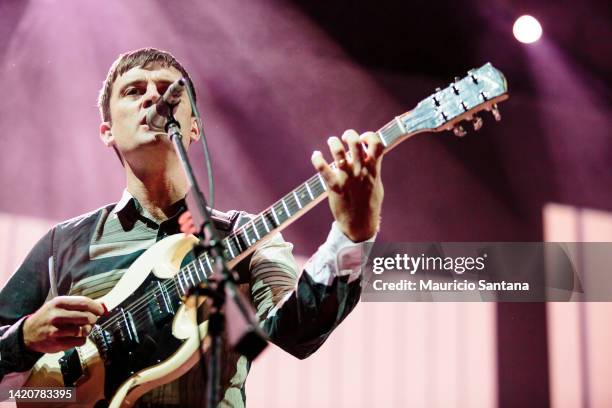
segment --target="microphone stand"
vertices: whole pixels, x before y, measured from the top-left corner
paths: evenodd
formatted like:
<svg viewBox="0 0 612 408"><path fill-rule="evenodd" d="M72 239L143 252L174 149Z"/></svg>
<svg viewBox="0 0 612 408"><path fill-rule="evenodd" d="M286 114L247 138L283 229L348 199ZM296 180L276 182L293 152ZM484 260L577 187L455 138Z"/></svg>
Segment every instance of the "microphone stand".
<svg viewBox="0 0 612 408"><path fill-rule="evenodd" d="M214 225L204 196L197 183L183 143L179 124L174 117L173 110L174 106L168 104L168 115L165 130L173 144L180 160L195 198L196 208L190 211L196 210L204 221L199 230L202 234L198 237L201 241L193 247L196 256L203 251L208 251L213 260L214 269L211 280L205 284L199 284L191 288L188 294L196 296L195 303L197 308L197 299L201 296L208 296L213 301L209 318L207 334L210 338L211 360L208 365L207 408L215 408L220 400L220 383L221 353L223 345L223 333L227 332L228 341L235 351L246 356L249 360L253 360L267 345L266 337L260 327L250 304L238 291L236 279L227 266L227 260L224 253L224 246ZM196 320L196 329L199 336L199 324ZM201 237L211 237L208 242ZM189 81L185 81L189 87Z"/></svg>

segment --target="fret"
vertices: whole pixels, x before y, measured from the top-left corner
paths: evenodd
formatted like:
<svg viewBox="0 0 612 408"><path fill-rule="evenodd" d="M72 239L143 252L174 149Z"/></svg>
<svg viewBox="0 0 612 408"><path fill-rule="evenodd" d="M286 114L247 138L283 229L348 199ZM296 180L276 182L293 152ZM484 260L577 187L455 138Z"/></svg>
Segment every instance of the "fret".
<svg viewBox="0 0 612 408"><path fill-rule="evenodd" d="M407 132L405 127L399 116L397 116L394 118L395 122L399 128L401 130L402 134L406 134Z"/></svg>
<svg viewBox="0 0 612 408"><path fill-rule="evenodd" d="M188 266L187 264L186 268L180 270L178 274L182 274L183 279L185 286L186 289L188 289L190 285L189 279Z"/></svg>
<svg viewBox="0 0 612 408"><path fill-rule="evenodd" d="M397 137L397 133L399 133L395 128L397 127L397 123L392 122L391 123L382 128L379 132L383 141L391 140L391 141L395 139Z"/></svg>
<svg viewBox="0 0 612 408"><path fill-rule="evenodd" d="M248 235L247 226L248 224L243 227L243 228L245 239L247 246L247 248L250 244L251 240Z"/></svg>
<svg viewBox="0 0 612 408"><path fill-rule="evenodd" d="M180 277L180 271L176 276L178 282L179 290L180 288L180 293L183 294L185 293Z"/></svg>
<svg viewBox="0 0 612 408"><path fill-rule="evenodd" d="M294 189L293 193L292 191L296 204L298 205L299 209L302 209L302 206L300 202L299 198L297 194Z"/></svg>
<svg viewBox="0 0 612 408"><path fill-rule="evenodd" d="M261 238L258 231L253 219L251 222L252 228L254 230L257 240L260 240Z"/></svg>
<svg viewBox="0 0 612 408"><path fill-rule="evenodd" d="M198 278L199 282L206 280L206 273L205 269L204 269L200 258L197 258L197 261L196 268L198 272Z"/></svg>
<svg viewBox="0 0 612 408"><path fill-rule="evenodd" d="M253 245L256 241L257 240L253 237L256 235L252 232L250 233L250 237L248 230L249 226L247 223L244 227L244 230L246 239L248 246L249 246Z"/></svg>
<svg viewBox="0 0 612 408"><path fill-rule="evenodd" d="M192 280L194 283L194 287L196 282L195 281L200 279L199 276L197 267L196 263L192 261L192 262L188 264L188 267L192 274ZM195 275L195 279L194 277L193 275Z"/></svg>
<svg viewBox="0 0 612 408"><path fill-rule="evenodd" d="M189 269L189 264L188 266L189 278L190 278L192 282L192 286L195 286L196 284L195 279L194 281L193 275L190 268Z"/></svg>
<svg viewBox="0 0 612 408"><path fill-rule="evenodd" d="M185 292L186 294L190 286L189 279L189 275L188 271L182 269L180 273L182 274L185 286Z"/></svg>
<svg viewBox="0 0 612 408"><path fill-rule="evenodd" d="M236 243L238 251L241 252L243 251L242 244L241 246L240 240L238 234L238 232L235 232L233 235L234 240ZM247 246L244 247L248 247L248 244Z"/></svg>
<svg viewBox="0 0 612 408"><path fill-rule="evenodd" d="M232 249L231 245L231 241L230 241L227 239L225 239L226 243L227 243L226 247L229 252L231 256L231 258L235 258L235 256Z"/></svg>
<svg viewBox="0 0 612 408"><path fill-rule="evenodd" d="M280 223L278 219L277 215L275 211L274 206L271 207L273 216L276 223L277 228L279 225L280 227Z"/></svg>
<svg viewBox="0 0 612 408"><path fill-rule="evenodd" d="M205 254L205 259L209 268L211 274L212 276L213 270L212 266L210 262L210 261L209 257L210 258L208 254Z"/></svg>
<svg viewBox="0 0 612 408"><path fill-rule="evenodd" d="M309 190L312 194L313 200L323 193L324 191L321 185L318 181L316 175L309 179L307 183Z"/></svg>
<svg viewBox="0 0 612 408"><path fill-rule="evenodd" d="M288 219L291 215L290 211L289 211L286 203L285 202L284 198L280 200L286 213Z"/></svg>
<svg viewBox="0 0 612 408"><path fill-rule="evenodd" d="M383 145L383 146L387 147L388 144L385 138L382 133L382 129L376 132L378 134L379 138L381 141Z"/></svg>
<svg viewBox="0 0 612 408"><path fill-rule="evenodd" d="M185 268L180 271L183 274L183 278L185 282L187 289L190 285L189 279L190 277L189 265L186 265Z"/></svg>
<svg viewBox="0 0 612 408"><path fill-rule="evenodd" d="M204 281L207 277L208 274L207 273L204 265L200 257L197 258L199 264L202 271L203 276L201 279L201 281Z"/></svg>
<svg viewBox="0 0 612 408"><path fill-rule="evenodd" d="M207 274L203 264L201 258L198 257L197 260L198 264L197 262L199 272L201 275L201 277L199 277L199 281L201 282L206 280L207 276Z"/></svg>
<svg viewBox="0 0 612 408"><path fill-rule="evenodd" d="M317 177L324 191L327 191L327 187L325 182L322 177L320 173L317 173Z"/></svg>
<svg viewBox="0 0 612 408"><path fill-rule="evenodd" d="M270 231L270 229L267 224L265 217L265 215L263 215L259 218L261 218L263 224L265 229L266 229L266 233L269 233Z"/></svg>
<svg viewBox="0 0 612 408"><path fill-rule="evenodd" d="M311 201L314 200L314 197L310 188L308 180L307 182L303 184L305 185Z"/></svg>
<svg viewBox="0 0 612 408"><path fill-rule="evenodd" d="M305 190L303 186L301 186L295 191L299 191L298 196L300 198L302 205L302 206L306 205L310 202Z"/></svg>
<svg viewBox="0 0 612 408"><path fill-rule="evenodd" d="M238 235L244 245L245 249L249 248L251 244L251 239L248 232L247 227L248 227L248 223L241 228L241 230L238 230L236 234Z"/></svg>

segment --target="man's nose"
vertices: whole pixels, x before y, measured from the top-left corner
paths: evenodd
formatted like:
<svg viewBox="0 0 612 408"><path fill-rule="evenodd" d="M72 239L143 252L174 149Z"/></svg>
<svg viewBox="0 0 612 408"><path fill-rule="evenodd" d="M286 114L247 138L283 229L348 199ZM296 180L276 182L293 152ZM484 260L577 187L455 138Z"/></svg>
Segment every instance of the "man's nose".
<svg viewBox="0 0 612 408"><path fill-rule="evenodd" d="M143 108L147 109L148 108L157 102L161 96L158 91L156 86L152 85L154 86L148 86L145 94L143 100Z"/></svg>

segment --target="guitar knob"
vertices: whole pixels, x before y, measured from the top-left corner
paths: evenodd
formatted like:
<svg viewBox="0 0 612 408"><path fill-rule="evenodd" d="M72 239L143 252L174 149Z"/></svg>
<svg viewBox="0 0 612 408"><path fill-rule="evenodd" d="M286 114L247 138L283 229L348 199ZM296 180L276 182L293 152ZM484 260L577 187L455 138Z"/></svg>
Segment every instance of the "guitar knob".
<svg viewBox="0 0 612 408"><path fill-rule="evenodd" d="M501 119L501 114L496 104L495 103L492 107L491 112L494 117L494 118L496 121L500 121Z"/></svg>
<svg viewBox="0 0 612 408"><path fill-rule="evenodd" d="M466 135L467 133L463 127L462 125L458 125L454 127L453 130L454 135L458 137L462 137Z"/></svg>
<svg viewBox="0 0 612 408"><path fill-rule="evenodd" d="M483 124L483 121L481 117L475 115L472 120L472 125L474 130L476 131L480 130Z"/></svg>

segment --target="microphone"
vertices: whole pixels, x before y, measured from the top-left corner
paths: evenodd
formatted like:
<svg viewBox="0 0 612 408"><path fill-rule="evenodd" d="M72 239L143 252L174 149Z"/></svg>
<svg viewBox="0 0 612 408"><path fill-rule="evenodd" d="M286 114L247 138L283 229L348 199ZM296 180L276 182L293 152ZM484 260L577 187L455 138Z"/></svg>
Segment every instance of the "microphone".
<svg viewBox="0 0 612 408"><path fill-rule="evenodd" d="M155 106L150 108L146 115L146 124L152 129L164 129L168 117L171 109L179 103L185 86L185 78L180 78L169 86L161 98L156 102Z"/></svg>

